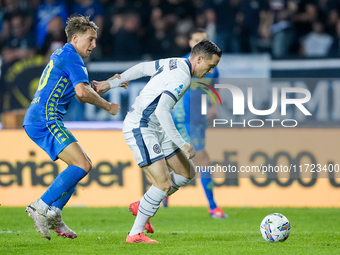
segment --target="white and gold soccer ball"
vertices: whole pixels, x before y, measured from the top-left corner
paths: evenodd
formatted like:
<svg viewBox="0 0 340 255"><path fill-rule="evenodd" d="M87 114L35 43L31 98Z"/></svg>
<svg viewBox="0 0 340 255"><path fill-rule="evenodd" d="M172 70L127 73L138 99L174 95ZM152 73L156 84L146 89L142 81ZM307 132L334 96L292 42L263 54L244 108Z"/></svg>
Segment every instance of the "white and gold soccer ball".
<svg viewBox="0 0 340 255"><path fill-rule="evenodd" d="M263 238L268 242L282 242L286 240L289 237L291 229L290 223L288 219L283 215L279 213L274 213L267 215L262 221L260 226L260 230Z"/></svg>

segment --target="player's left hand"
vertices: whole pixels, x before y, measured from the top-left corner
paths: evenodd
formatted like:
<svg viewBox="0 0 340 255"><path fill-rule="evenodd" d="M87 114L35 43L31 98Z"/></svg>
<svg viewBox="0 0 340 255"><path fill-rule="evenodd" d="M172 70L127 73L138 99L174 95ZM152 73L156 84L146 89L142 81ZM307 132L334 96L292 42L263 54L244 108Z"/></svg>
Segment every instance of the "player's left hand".
<svg viewBox="0 0 340 255"><path fill-rule="evenodd" d="M195 156L196 152L193 146L188 143L186 143L181 149L181 151L183 151L187 158L187 159L191 159Z"/></svg>

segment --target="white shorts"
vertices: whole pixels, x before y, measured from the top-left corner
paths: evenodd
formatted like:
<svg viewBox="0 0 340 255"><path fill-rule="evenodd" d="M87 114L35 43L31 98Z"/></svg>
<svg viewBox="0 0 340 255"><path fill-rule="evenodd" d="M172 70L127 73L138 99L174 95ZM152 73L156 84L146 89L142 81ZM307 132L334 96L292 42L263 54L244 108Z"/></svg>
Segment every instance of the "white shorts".
<svg viewBox="0 0 340 255"><path fill-rule="evenodd" d="M181 151L173 142L168 136L165 132L160 126L154 127L150 125L147 127L140 127L138 119L134 120L133 114L128 114L124 121L123 129L123 133L126 143L128 144L132 151L136 160L137 164L141 167L149 165L163 158L168 159L176 154Z"/></svg>

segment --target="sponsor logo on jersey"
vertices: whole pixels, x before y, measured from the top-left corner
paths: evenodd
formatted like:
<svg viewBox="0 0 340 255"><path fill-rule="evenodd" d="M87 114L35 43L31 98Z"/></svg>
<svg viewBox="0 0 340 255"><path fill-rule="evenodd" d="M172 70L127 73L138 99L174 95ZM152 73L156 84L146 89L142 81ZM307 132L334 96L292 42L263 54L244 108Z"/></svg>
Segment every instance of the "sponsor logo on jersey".
<svg viewBox="0 0 340 255"><path fill-rule="evenodd" d="M184 86L182 83L181 85L180 85L176 88L174 90L177 94L178 95L179 95Z"/></svg>
<svg viewBox="0 0 340 255"><path fill-rule="evenodd" d="M171 59L169 62L169 69L172 70L177 68L177 59Z"/></svg>

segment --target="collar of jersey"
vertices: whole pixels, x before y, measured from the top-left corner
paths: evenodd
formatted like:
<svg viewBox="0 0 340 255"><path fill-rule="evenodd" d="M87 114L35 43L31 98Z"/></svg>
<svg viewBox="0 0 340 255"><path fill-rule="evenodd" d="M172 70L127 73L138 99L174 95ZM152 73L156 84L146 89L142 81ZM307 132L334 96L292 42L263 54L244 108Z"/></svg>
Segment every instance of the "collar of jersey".
<svg viewBox="0 0 340 255"><path fill-rule="evenodd" d="M73 45L69 43L66 43L64 46L64 48L74 51L76 51Z"/></svg>

